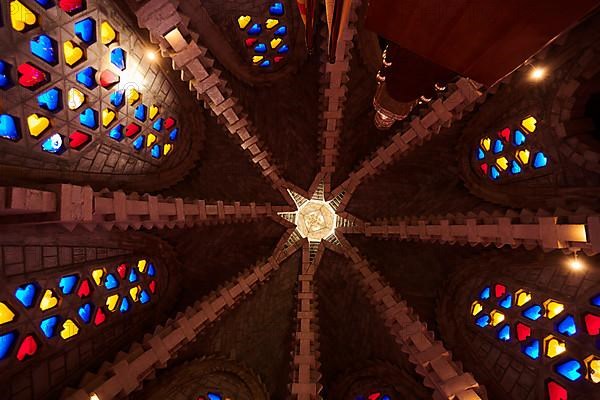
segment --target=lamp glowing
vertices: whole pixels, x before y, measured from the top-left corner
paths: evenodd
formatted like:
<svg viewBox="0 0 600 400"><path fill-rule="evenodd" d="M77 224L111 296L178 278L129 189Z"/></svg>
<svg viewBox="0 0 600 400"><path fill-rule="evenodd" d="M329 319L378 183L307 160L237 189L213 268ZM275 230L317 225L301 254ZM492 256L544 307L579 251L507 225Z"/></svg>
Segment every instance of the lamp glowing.
<svg viewBox="0 0 600 400"><path fill-rule="evenodd" d="M583 269L584 265L583 264L580 260L577 255L577 253L574 253L573 257L569 262L568 264L571 269L575 271L579 271Z"/></svg>
<svg viewBox="0 0 600 400"><path fill-rule="evenodd" d="M149 50L146 53L146 57L149 61L153 62L156 61L157 57L156 52Z"/></svg>
<svg viewBox="0 0 600 400"><path fill-rule="evenodd" d="M90 398L88 399L93 400L100 400L100 399L97 394L93 393L91 393L90 396Z"/></svg>
<svg viewBox="0 0 600 400"><path fill-rule="evenodd" d="M541 67L534 67L531 72L530 75L531 80L538 81L542 80L546 77L547 73L546 69Z"/></svg>

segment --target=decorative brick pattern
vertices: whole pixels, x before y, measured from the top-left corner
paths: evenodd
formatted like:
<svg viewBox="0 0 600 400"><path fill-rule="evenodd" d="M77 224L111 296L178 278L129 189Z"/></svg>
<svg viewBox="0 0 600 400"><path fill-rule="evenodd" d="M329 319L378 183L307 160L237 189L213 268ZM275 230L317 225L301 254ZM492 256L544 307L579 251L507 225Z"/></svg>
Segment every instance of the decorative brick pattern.
<svg viewBox="0 0 600 400"><path fill-rule="evenodd" d="M337 155L339 138L342 128L344 107L348 90L347 84L352 56L351 51L354 47L353 42L354 38L357 34L356 24L358 17L355 9L360 6L361 0L353 0L347 27L341 27L344 36L339 40L336 55L336 62L332 64L327 62L328 32L325 23L321 32L321 72L323 76L321 88L321 108L322 148L321 152L322 164L321 171L325 176L325 192L326 198L331 191L331 185L330 176L335 172L335 160Z"/></svg>
<svg viewBox="0 0 600 400"><path fill-rule="evenodd" d="M293 340L294 348L292 355L293 359L291 390L292 398L299 400L312 400L321 399L320 392L323 386L319 384L321 375L319 371L318 332L317 297L314 283L315 273L320 257L314 262L310 262L310 254L308 242L304 239L302 247L302 263L301 272L298 277L296 323L296 329ZM321 255L324 247L320 245Z"/></svg>
<svg viewBox="0 0 600 400"><path fill-rule="evenodd" d="M594 213L590 214L584 212L558 216L541 210L536 213L523 209L520 214L513 211L502 212L489 214L482 212L476 215L466 214L448 215L444 218L440 217L416 217L399 219L399 222L390 224L386 222L372 224L366 223L363 231L365 235L398 238L402 240L416 240L476 246L493 244L499 247L509 245L514 248L522 245L529 250L539 246L545 250L561 249L570 250L582 250L587 254L592 255L600 252L600 217Z"/></svg>

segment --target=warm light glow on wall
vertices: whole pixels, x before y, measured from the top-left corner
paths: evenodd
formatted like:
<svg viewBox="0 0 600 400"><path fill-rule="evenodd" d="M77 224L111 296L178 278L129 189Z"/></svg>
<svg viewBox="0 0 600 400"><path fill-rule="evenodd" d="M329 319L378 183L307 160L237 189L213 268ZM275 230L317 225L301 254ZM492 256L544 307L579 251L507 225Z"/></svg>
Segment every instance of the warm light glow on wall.
<svg viewBox="0 0 600 400"><path fill-rule="evenodd" d="M533 67L532 71L530 73L530 79L534 81L540 81L544 79L547 75L547 72L545 68L541 67Z"/></svg>

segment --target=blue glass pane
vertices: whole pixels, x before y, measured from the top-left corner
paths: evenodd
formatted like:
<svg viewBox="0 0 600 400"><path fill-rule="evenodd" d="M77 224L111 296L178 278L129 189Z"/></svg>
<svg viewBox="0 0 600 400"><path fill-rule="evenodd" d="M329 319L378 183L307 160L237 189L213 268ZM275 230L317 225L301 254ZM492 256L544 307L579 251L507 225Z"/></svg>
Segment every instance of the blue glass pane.
<svg viewBox="0 0 600 400"><path fill-rule="evenodd" d="M259 35L262 31L261 25L259 24L253 24L249 30L247 31L248 35L252 35L254 36Z"/></svg>
<svg viewBox="0 0 600 400"><path fill-rule="evenodd" d="M529 319L535 321L540 318L544 315L544 310L542 306L536 304L523 311L523 316L524 316Z"/></svg>
<svg viewBox="0 0 600 400"><path fill-rule="evenodd" d="M591 304L597 307L600 307L600 294L597 295L591 299Z"/></svg>
<svg viewBox="0 0 600 400"><path fill-rule="evenodd" d="M156 159L159 159L161 156L161 149L160 145L157 144L153 146L151 150L151 156Z"/></svg>
<svg viewBox="0 0 600 400"><path fill-rule="evenodd" d="M130 307L130 304L127 298L128 297L123 297L121 304L120 309L119 309L121 313L124 313L128 311Z"/></svg>
<svg viewBox="0 0 600 400"><path fill-rule="evenodd" d="M212 393L208 393L207 395L209 400L222 400L222 397L218 394Z"/></svg>
<svg viewBox="0 0 600 400"><path fill-rule="evenodd" d="M18 140L21 136L19 132L17 123L14 117L10 115L6 114L0 114L0 137L14 141Z"/></svg>
<svg viewBox="0 0 600 400"><path fill-rule="evenodd" d="M147 272L148 276L153 277L154 277L156 273L154 265L151 263L150 262Z"/></svg>
<svg viewBox="0 0 600 400"><path fill-rule="evenodd" d="M78 281L78 276L76 275L67 275L69 276L64 276L60 279L59 284L59 286L61 290L63 295L69 295L74 292L73 291Z"/></svg>
<svg viewBox="0 0 600 400"><path fill-rule="evenodd" d="M284 15L284 6L282 2L276 2L272 4L269 9L269 13L273 16L280 16Z"/></svg>
<svg viewBox="0 0 600 400"><path fill-rule="evenodd" d="M56 88L53 88L41 94L37 98L38 106L49 111L54 112L60 110L60 90Z"/></svg>
<svg viewBox="0 0 600 400"><path fill-rule="evenodd" d="M265 60L258 65L263 68L267 68L271 66L271 61L269 60Z"/></svg>
<svg viewBox="0 0 600 400"><path fill-rule="evenodd" d="M478 148L477 151L477 159L479 160L483 160L485 158L485 154L483 150L480 148Z"/></svg>
<svg viewBox="0 0 600 400"><path fill-rule="evenodd" d="M126 66L126 55L125 51L121 48L116 48L111 51L110 58L112 64L117 68L122 71L125 70Z"/></svg>
<svg viewBox="0 0 600 400"><path fill-rule="evenodd" d="M88 67L77 73L76 78L77 82L78 82L84 86L89 89L92 89L96 87L96 83L95 78L96 71L93 67Z"/></svg>
<svg viewBox="0 0 600 400"><path fill-rule="evenodd" d="M490 176L492 180L497 180L500 176L499 170L494 166L491 166L490 169Z"/></svg>
<svg viewBox="0 0 600 400"><path fill-rule="evenodd" d="M488 326L490 321L490 316L488 315L484 315L475 320L475 322L478 326L483 328L484 327Z"/></svg>
<svg viewBox="0 0 600 400"><path fill-rule="evenodd" d="M172 141L176 141L176 140L178 136L179 129L177 128L176 128L172 130L169 136L169 139Z"/></svg>
<svg viewBox="0 0 600 400"><path fill-rule="evenodd" d="M140 294L140 298L139 299L142 304L145 304L149 302L151 298L150 297L150 296L146 290L142 290Z"/></svg>
<svg viewBox="0 0 600 400"><path fill-rule="evenodd" d="M55 5L53 0L35 0L39 5L45 8L49 8Z"/></svg>
<svg viewBox="0 0 600 400"><path fill-rule="evenodd" d="M535 155L533 163L533 167L537 169L547 166L548 160L544 153L543 152L539 152Z"/></svg>
<svg viewBox="0 0 600 400"><path fill-rule="evenodd" d="M143 136L139 136L132 144L135 149L139 151L140 150L141 150L144 144L145 137L142 135Z"/></svg>
<svg viewBox="0 0 600 400"><path fill-rule="evenodd" d="M513 140L513 144L516 146L520 146L526 142L526 137L521 130L516 130L514 133Z"/></svg>
<svg viewBox="0 0 600 400"><path fill-rule="evenodd" d="M112 290L119 287L119 283L116 277L111 273L112 274L108 274L106 278L105 285L106 289L111 290Z"/></svg>
<svg viewBox="0 0 600 400"><path fill-rule="evenodd" d="M128 279L130 283L136 282L138 280L138 276L134 269L132 268L129 275Z"/></svg>
<svg viewBox="0 0 600 400"><path fill-rule="evenodd" d="M274 33L275 36L285 36L287 33L287 27L284 25L283 25L279 27Z"/></svg>
<svg viewBox="0 0 600 400"><path fill-rule="evenodd" d="M503 151L504 149L504 145L502 141L498 139L497 138L494 142L493 149L493 153L496 154L497 154Z"/></svg>
<svg viewBox="0 0 600 400"><path fill-rule="evenodd" d="M52 316L41 321L40 326L40 328L46 338L51 338L55 336L56 334L56 330L59 320L60 319L56 316Z"/></svg>
<svg viewBox="0 0 600 400"><path fill-rule="evenodd" d="M9 73L9 64L1 60L0 61L0 88L5 89L9 88L12 84Z"/></svg>
<svg viewBox="0 0 600 400"><path fill-rule="evenodd" d="M43 142L41 146L43 151L54 154L60 154L64 150L63 143L63 137L59 134L54 134L48 138Z"/></svg>
<svg viewBox="0 0 600 400"><path fill-rule="evenodd" d="M117 108L121 108L124 104L125 96L125 91L123 90L118 90L114 92L113 92L110 97L110 103Z"/></svg>
<svg viewBox="0 0 600 400"><path fill-rule="evenodd" d="M514 160L512 160L511 163L511 168L510 170L511 174L515 175L521 173L522 171L522 169L520 165Z"/></svg>
<svg viewBox="0 0 600 400"><path fill-rule="evenodd" d="M479 296L481 300L485 300L490 298L491 294L491 288L489 287L485 287L480 294L480 296Z"/></svg>
<svg viewBox="0 0 600 400"><path fill-rule="evenodd" d="M74 24L74 31L77 37L87 44L93 44L96 40L96 32L95 21L91 18L86 18L86 19L79 21Z"/></svg>
<svg viewBox="0 0 600 400"><path fill-rule="evenodd" d="M263 43L258 43L254 48L254 50L256 53L263 54L267 52L267 46Z"/></svg>
<svg viewBox="0 0 600 400"><path fill-rule="evenodd" d="M37 289L36 284L30 283L21 286L16 289L15 294L16 299L26 308L30 308L33 306L36 294L37 294Z"/></svg>
<svg viewBox="0 0 600 400"><path fill-rule="evenodd" d="M534 339L528 344L524 346L523 345L522 352L525 354L529 357L535 360L539 359L540 353L540 341L536 339Z"/></svg>
<svg viewBox="0 0 600 400"><path fill-rule="evenodd" d="M10 352L15 341L17 337L17 333L15 332L9 332L0 336L0 360L1 360L7 357L7 356Z"/></svg>
<svg viewBox="0 0 600 400"><path fill-rule="evenodd" d="M582 367L581 363L575 359L571 359L564 362L557 364L555 368L557 373L571 381L576 381L582 377L582 372L581 374Z"/></svg>
<svg viewBox="0 0 600 400"><path fill-rule="evenodd" d="M32 54L41 59L47 63L53 65L57 63L57 59L55 47L55 42L47 35L43 34L30 39L30 50Z"/></svg>
<svg viewBox="0 0 600 400"><path fill-rule="evenodd" d="M510 325L506 324L498 331L498 339L502 340L503 341L509 341L511 337L510 330Z"/></svg>
<svg viewBox="0 0 600 400"><path fill-rule="evenodd" d="M124 133L123 132L124 128L122 124L119 124L110 130L109 135L109 137L117 141L121 141L124 137Z"/></svg>
<svg viewBox="0 0 600 400"><path fill-rule="evenodd" d="M78 310L78 314L81 320L86 324L87 324L91 321L92 313L92 307L91 303L89 303L82 305Z"/></svg>
<svg viewBox="0 0 600 400"><path fill-rule="evenodd" d="M513 299L511 294L509 294L505 296L499 303L500 306L506 309L510 309L512 306L512 301Z"/></svg>
<svg viewBox="0 0 600 400"><path fill-rule="evenodd" d="M153 129L159 132L160 132L163 126L164 120L163 118L158 118L153 124Z"/></svg>
<svg viewBox="0 0 600 400"><path fill-rule="evenodd" d="M80 114L80 124L88 128L92 129L96 129L98 126L98 113L94 110L88 107L85 111Z"/></svg>
<svg viewBox="0 0 600 400"><path fill-rule="evenodd" d="M147 108L145 105L141 104L137 106L134 113L135 118L143 122L146 120L147 116Z"/></svg>
<svg viewBox="0 0 600 400"><path fill-rule="evenodd" d="M280 54L285 54L289 52L289 48L288 45L284 44L279 48L277 52Z"/></svg>
<svg viewBox="0 0 600 400"><path fill-rule="evenodd" d="M573 316L571 315L567 315L562 321L557 324L557 326L556 330L560 333L567 336L572 336L577 333L577 329L575 320Z"/></svg>

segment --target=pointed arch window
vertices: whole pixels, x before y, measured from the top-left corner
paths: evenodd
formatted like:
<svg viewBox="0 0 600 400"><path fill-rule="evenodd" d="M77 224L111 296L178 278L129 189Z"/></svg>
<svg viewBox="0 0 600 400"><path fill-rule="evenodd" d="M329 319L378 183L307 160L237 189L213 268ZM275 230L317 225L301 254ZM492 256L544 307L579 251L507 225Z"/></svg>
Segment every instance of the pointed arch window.
<svg viewBox="0 0 600 400"><path fill-rule="evenodd" d="M479 175L487 180L499 183L521 178L535 176L547 171L551 161L548 155L540 148L538 137L541 133L538 127L537 117L529 115L521 119L513 126L507 126L494 133L482 136L474 148L472 162Z"/></svg>
<svg viewBox="0 0 600 400"><path fill-rule="evenodd" d="M158 264L147 258L138 258L109 263L94 263L84 268L43 279L29 280L5 285L4 290L0 291L0 364L14 360L23 361L35 357L44 346L51 346L58 342L74 340L88 332L101 330L113 321L122 320L131 314L141 311L158 298L159 272Z"/></svg>
<svg viewBox="0 0 600 400"><path fill-rule="evenodd" d="M0 112L0 144L12 143L19 150L42 157L80 158L80 152L92 149L94 143L101 143L129 154L152 165L158 165L176 151L175 144L181 132L177 118L178 103L167 87L166 82L156 90L154 82L161 82L162 75L151 64L141 43L129 29L105 13L104 8L83 0L65 1L14 0L1 3L2 15L9 15L10 23L0 27L0 33L9 38L18 50L0 55L0 93L8 99Z"/></svg>
<svg viewBox="0 0 600 400"><path fill-rule="evenodd" d="M554 400L566 398L571 387L576 381L580 391L581 385L590 386L585 390L598 390L597 386L600 382L600 358L597 346L600 333L600 292L591 297L585 306L581 307L559 299L543 295L522 287L511 287L501 282L493 282L481 288L472 302L469 312L471 321L476 330L494 340L500 342L514 353L518 353L523 360L538 367L549 366L546 384L547 399Z"/></svg>

